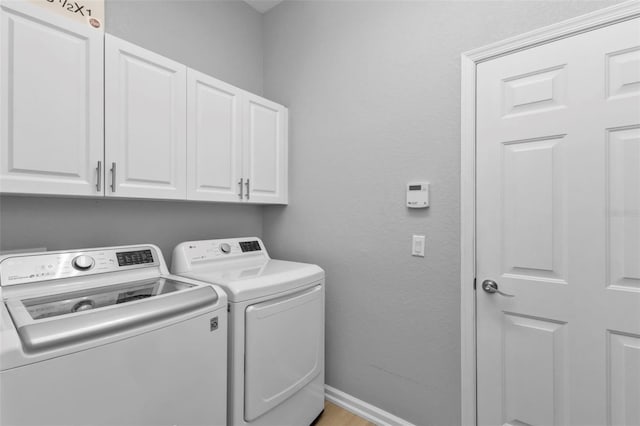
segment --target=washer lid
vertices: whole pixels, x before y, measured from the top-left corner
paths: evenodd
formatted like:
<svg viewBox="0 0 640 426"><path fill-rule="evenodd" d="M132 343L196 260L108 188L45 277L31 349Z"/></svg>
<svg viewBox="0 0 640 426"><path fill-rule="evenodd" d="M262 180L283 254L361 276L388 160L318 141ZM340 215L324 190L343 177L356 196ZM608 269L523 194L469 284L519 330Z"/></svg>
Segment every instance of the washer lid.
<svg viewBox="0 0 640 426"><path fill-rule="evenodd" d="M232 264L227 264L225 268L217 268L204 266L188 272L181 273L181 275L221 286L227 294L230 302L239 302L276 294L314 283L324 278L324 271L318 265L269 259L261 262L240 262Z"/></svg>
<svg viewBox="0 0 640 426"><path fill-rule="evenodd" d="M25 352L46 350L99 338L185 314L214 305L218 302L218 294L211 286L186 283L163 277L156 277L151 279L92 288L49 295L24 298L18 296L6 299L5 303L22 342Z"/></svg>
<svg viewBox="0 0 640 426"><path fill-rule="evenodd" d="M44 296L25 298L20 301L33 320L37 320L71 314L78 312L110 306L145 299L194 287L194 285L162 277L158 277L138 281L90 288Z"/></svg>

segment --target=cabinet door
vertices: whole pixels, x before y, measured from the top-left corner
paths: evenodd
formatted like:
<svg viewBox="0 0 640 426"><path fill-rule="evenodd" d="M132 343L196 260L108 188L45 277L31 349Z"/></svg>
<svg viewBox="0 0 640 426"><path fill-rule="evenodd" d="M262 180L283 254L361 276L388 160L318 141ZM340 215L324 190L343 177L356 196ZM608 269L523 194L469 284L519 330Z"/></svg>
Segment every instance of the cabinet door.
<svg viewBox="0 0 640 426"><path fill-rule="evenodd" d="M244 104L244 165L245 189L249 194L248 201L257 203L288 204L288 157L287 152L288 146L288 112L287 108L258 96L246 92Z"/></svg>
<svg viewBox="0 0 640 426"><path fill-rule="evenodd" d="M82 196L99 195L103 193L99 164L103 159L103 32L89 26L76 23L26 2L4 1L0 7L0 192L7 193L51 194Z"/></svg>
<svg viewBox="0 0 640 426"><path fill-rule="evenodd" d="M243 201L241 177L242 154L241 137L241 90L190 68L187 75L187 198L191 200L220 201Z"/></svg>
<svg viewBox="0 0 640 426"><path fill-rule="evenodd" d="M107 196L166 199L186 199L186 66L110 35L105 35L105 145Z"/></svg>

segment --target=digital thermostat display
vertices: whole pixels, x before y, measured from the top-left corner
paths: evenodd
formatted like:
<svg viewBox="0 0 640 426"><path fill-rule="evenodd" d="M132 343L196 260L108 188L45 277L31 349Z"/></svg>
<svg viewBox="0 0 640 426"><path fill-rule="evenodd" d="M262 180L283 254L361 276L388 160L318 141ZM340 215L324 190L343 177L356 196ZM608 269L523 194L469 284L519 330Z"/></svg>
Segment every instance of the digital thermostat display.
<svg viewBox="0 0 640 426"><path fill-rule="evenodd" d="M406 206L410 208L425 208L429 207L429 182L411 182L407 184L406 191Z"/></svg>
<svg viewBox="0 0 640 426"><path fill-rule="evenodd" d="M119 266L128 266L142 264L153 263L154 261L153 255L151 250L147 249L148 250L142 250L126 252L120 252L116 253L117 258Z"/></svg>

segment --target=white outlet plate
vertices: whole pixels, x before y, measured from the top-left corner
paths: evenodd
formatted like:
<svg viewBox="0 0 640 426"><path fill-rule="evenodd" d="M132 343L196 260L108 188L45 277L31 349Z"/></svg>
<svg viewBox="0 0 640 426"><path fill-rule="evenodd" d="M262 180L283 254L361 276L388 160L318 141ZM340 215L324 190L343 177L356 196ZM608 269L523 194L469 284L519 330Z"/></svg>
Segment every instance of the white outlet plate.
<svg viewBox="0 0 640 426"><path fill-rule="evenodd" d="M411 254L414 256L423 257L425 256L425 243L426 237L423 235L413 235L412 240L412 250Z"/></svg>

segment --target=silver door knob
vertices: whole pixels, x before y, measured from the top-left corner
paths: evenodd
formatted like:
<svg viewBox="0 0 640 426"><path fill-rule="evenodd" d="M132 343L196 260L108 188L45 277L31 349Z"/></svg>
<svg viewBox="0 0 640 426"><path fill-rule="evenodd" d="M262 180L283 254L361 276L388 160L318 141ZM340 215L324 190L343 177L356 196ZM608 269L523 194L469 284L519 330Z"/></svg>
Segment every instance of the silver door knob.
<svg viewBox="0 0 640 426"><path fill-rule="evenodd" d="M498 285L495 281L491 280L485 280L482 284L482 289L487 292L491 294L496 293L506 297L514 297L514 295L505 293L501 291L498 289Z"/></svg>

